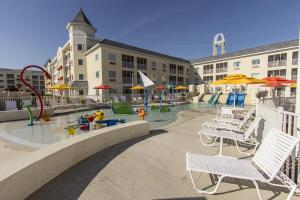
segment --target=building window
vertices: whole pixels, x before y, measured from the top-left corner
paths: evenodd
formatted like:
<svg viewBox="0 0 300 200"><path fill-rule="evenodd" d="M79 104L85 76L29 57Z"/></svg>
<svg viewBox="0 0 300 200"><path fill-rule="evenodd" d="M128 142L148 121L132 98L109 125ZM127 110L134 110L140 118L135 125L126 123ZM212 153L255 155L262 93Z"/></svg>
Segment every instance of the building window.
<svg viewBox="0 0 300 200"><path fill-rule="evenodd" d="M95 54L95 61L98 61L99 59L99 54Z"/></svg>
<svg viewBox="0 0 300 200"><path fill-rule="evenodd" d="M286 78L286 69L281 69L283 70L269 70L268 73L268 77L277 77Z"/></svg>
<svg viewBox="0 0 300 200"><path fill-rule="evenodd" d="M226 77L227 75L228 74L223 74L221 75L216 75L216 80L222 79Z"/></svg>
<svg viewBox="0 0 300 200"><path fill-rule="evenodd" d="M237 62L233 62L233 67L240 67L241 62L239 61L235 61Z"/></svg>
<svg viewBox="0 0 300 200"><path fill-rule="evenodd" d="M7 74L7 79L14 79L14 74Z"/></svg>
<svg viewBox="0 0 300 200"><path fill-rule="evenodd" d="M165 72L166 72L166 64L162 64L162 71Z"/></svg>
<svg viewBox="0 0 300 200"><path fill-rule="evenodd" d="M286 66L287 62L286 64L287 57L287 53L280 53L282 54L277 54L268 56L268 67Z"/></svg>
<svg viewBox="0 0 300 200"><path fill-rule="evenodd" d="M0 74L0 77L3 77L3 74Z"/></svg>
<svg viewBox="0 0 300 200"><path fill-rule="evenodd" d="M147 70L147 60L148 59L144 58L137 57L137 69L142 70Z"/></svg>
<svg viewBox="0 0 300 200"><path fill-rule="evenodd" d="M252 65L259 65L260 63L260 59L252 59Z"/></svg>
<svg viewBox="0 0 300 200"><path fill-rule="evenodd" d="M216 66L216 73L228 72L227 71L228 67L227 69L228 65L227 67L228 63L226 62L222 62L224 63L217 63Z"/></svg>
<svg viewBox="0 0 300 200"><path fill-rule="evenodd" d="M179 85L183 85L184 83L184 78L183 77L179 77L178 75L177 80L177 84Z"/></svg>
<svg viewBox="0 0 300 200"><path fill-rule="evenodd" d="M110 53L108 53L108 62L113 65L117 64L116 63L116 54Z"/></svg>
<svg viewBox="0 0 300 200"><path fill-rule="evenodd" d="M7 84L14 85L15 83L15 81L13 80L7 80Z"/></svg>
<svg viewBox="0 0 300 200"><path fill-rule="evenodd" d="M131 84L132 82L132 76L133 72L129 71L122 71L122 82L124 83Z"/></svg>
<svg viewBox="0 0 300 200"><path fill-rule="evenodd" d="M156 70L156 62L151 62L151 66L152 70Z"/></svg>
<svg viewBox="0 0 300 200"><path fill-rule="evenodd" d="M291 72L291 80L295 80L296 82L297 78L297 68L293 68Z"/></svg>
<svg viewBox="0 0 300 200"><path fill-rule="evenodd" d="M83 45L81 44L77 44L77 50L79 51L83 51Z"/></svg>
<svg viewBox="0 0 300 200"><path fill-rule="evenodd" d="M84 74L79 74L79 80L84 80Z"/></svg>
<svg viewBox="0 0 300 200"><path fill-rule="evenodd" d="M176 80L177 82L176 77L177 76L169 76L169 82L173 84L173 85L176 84Z"/></svg>
<svg viewBox="0 0 300 200"><path fill-rule="evenodd" d="M96 78L99 78L100 76L100 72L98 71L96 71Z"/></svg>
<svg viewBox="0 0 300 200"><path fill-rule="evenodd" d="M169 64L169 72L175 74L176 74L176 65L174 64Z"/></svg>
<svg viewBox="0 0 300 200"><path fill-rule="evenodd" d="M36 75L32 75L32 80L38 80L38 77L40 76Z"/></svg>
<svg viewBox="0 0 300 200"><path fill-rule="evenodd" d="M203 76L203 82L206 84L208 84L212 82L213 80L213 76Z"/></svg>
<svg viewBox="0 0 300 200"><path fill-rule="evenodd" d="M208 64L210 65L204 65L203 68L203 74L209 74L213 73L213 64Z"/></svg>
<svg viewBox="0 0 300 200"><path fill-rule="evenodd" d="M83 65L83 59L78 59L78 65L81 66Z"/></svg>
<svg viewBox="0 0 300 200"><path fill-rule="evenodd" d="M176 72L179 74L183 74L184 72L184 67L180 65L178 65L177 68L178 71Z"/></svg>
<svg viewBox="0 0 300 200"><path fill-rule="evenodd" d="M294 51L296 52L293 52L292 57L292 65L297 65L298 63L298 51Z"/></svg>
<svg viewBox="0 0 300 200"><path fill-rule="evenodd" d="M122 67L127 68L133 68L134 66L134 57L129 55L126 55L122 54Z"/></svg>
<svg viewBox="0 0 300 200"><path fill-rule="evenodd" d="M109 78L116 78L116 72L114 71L108 71L108 74Z"/></svg>
<svg viewBox="0 0 300 200"><path fill-rule="evenodd" d="M79 90L79 95L84 95L84 90Z"/></svg>

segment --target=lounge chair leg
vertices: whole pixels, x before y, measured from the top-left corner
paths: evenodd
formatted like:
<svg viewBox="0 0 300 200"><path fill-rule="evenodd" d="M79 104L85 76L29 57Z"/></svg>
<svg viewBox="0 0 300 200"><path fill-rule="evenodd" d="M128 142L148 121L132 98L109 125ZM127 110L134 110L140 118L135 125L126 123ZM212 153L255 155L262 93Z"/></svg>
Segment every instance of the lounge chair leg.
<svg viewBox="0 0 300 200"><path fill-rule="evenodd" d="M250 153L248 153L241 151L237 142L237 140L234 140L236 145L237 150L241 153L249 156L250 155L252 154Z"/></svg>
<svg viewBox="0 0 300 200"><path fill-rule="evenodd" d="M207 191L198 189L195 184L194 179L192 175L192 174L191 170L187 170L189 171L189 174L191 178L192 184L194 188L196 191L196 192L200 193L211 194L217 193L216 192L222 180L225 176L222 176L218 177L218 181L215 187L212 191Z"/></svg>
<svg viewBox="0 0 300 200"><path fill-rule="evenodd" d="M252 182L253 182L256 188L257 193L259 198L259 200L262 200L262 197L257 183L254 179Z"/></svg>
<svg viewBox="0 0 300 200"><path fill-rule="evenodd" d="M287 198L287 200L291 200L295 191L297 187L297 185L294 185L291 190Z"/></svg>
<svg viewBox="0 0 300 200"><path fill-rule="evenodd" d="M220 145L219 156L222 156L223 148L223 139L224 138L220 137Z"/></svg>
<svg viewBox="0 0 300 200"><path fill-rule="evenodd" d="M215 143L218 137L216 137L214 138L212 143L208 144L210 143L206 143L203 141L202 134L199 134L200 136L201 143L205 146L214 146Z"/></svg>

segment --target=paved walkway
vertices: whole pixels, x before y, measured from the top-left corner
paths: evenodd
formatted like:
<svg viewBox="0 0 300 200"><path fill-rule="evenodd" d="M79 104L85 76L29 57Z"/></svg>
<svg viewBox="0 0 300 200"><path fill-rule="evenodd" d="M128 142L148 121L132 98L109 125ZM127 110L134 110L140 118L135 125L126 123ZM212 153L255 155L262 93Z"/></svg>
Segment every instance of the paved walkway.
<svg viewBox="0 0 300 200"><path fill-rule="evenodd" d="M180 119L164 129L160 130L152 131L151 135L123 143L98 153L73 167L57 177L28 198L28 200L65 200L85 199L92 200L101 199L110 200L128 199L132 200L137 199L183 199L196 200L215 199L219 200L228 199L239 199L248 200L257 199L257 195L253 185L246 182L241 182L237 185L229 182L236 182L236 180L225 180L221 185L217 195L201 195L196 193L193 189L189 178L185 170L185 152L191 152L212 155L217 154L219 148L213 147L203 147L200 142L197 133L202 122L210 119L215 115L209 111L201 110L203 111L187 111L180 113ZM287 195L282 192L274 194L268 187L263 186L262 192L264 199L285 199ZM211 184L209 176L203 175L198 177L197 184L203 187L209 187ZM224 154L232 156L240 156L232 146L225 146Z"/></svg>

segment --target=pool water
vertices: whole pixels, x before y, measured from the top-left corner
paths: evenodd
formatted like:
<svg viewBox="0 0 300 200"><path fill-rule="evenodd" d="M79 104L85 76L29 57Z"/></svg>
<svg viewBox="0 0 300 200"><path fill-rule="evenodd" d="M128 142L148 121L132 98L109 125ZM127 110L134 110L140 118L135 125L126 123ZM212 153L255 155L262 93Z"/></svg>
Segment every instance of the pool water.
<svg viewBox="0 0 300 200"><path fill-rule="evenodd" d="M51 118L51 121L45 122L44 121L36 122L34 126L28 126L28 120L2 123L0 126L0 137L19 143L30 146L39 147L59 141L70 137L67 132L65 127L76 124L76 121L80 116L93 113L97 110L91 110L89 111L79 112L55 117ZM149 111L145 119L145 120L149 121L151 130L159 128L171 123L177 119L177 114L179 111L206 108L214 109L214 107L209 107L205 104L185 104L172 107L171 112L167 112L161 113L157 111ZM132 121L141 120L137 114L129 115L113 114L111 109L105 109L101 111L103 111L106 119L125 119L127 122ZM76 134L81 134L81 131L78 129Z"/></svg>

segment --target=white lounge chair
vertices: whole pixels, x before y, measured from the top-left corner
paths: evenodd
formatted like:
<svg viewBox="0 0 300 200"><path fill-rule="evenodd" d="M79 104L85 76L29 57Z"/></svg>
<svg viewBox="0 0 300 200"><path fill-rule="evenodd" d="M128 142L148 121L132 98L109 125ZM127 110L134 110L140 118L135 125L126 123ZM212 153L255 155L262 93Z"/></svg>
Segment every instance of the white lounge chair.
<svg viewBox="0 0 300 200"><path fill-rule="evenodd" d="M290 192L287 198L289 200L291 199L297 187L297 185L284 174L280 170L289 156L291 155L296 145L300 141L295 137L291 136L275 129L271 129L268 133L262 144L251 161L249 160L240 160L232 157L216 156L211 156L187 153L186 156L186 170L188 171L191 178L194 189L199 193L214 194L217 190L223 178L228 177L242 179L252 181L256 188L259 199L262 199L257 182L267 183L273 186L278 186L290 189ZM192 172L206 173L218 176L218 181L215 188L211 191L201 190L196 185L193 177ZM282 184L277 184L271 183L275 178L282 182Z"/></svg>
<svg viewBox="0 0 300 200"><path fill-rule="evenodd" d="M9 101L5 101L5 105L6 111L17 110L17 105L16 101L12 100L7 100Z"/></svg>
<svg viewBox="0 0 300 200"><path fill-rule="evenodd" d="M255 108L251 108L253 109L250 109L246 116L245 116L243 120L241 120L233 118L215 118L213 122L205 122L201 125L204 126L205 126L209 128L220 129L224 129L236 131L240 131L251 118L255 111ZM217 120L219 121L216 121Z"/></svg>
<svg viewBox="0 0 300 200"><path fill-rule="evenodd" d="M247 118L251 117L255 112L256 111L255 107L251 107L247 113L243 117L242 116L243 120L234 118L223 118L218 116L214 119L213 120L214 122L223 123L235 124L235 125L243 123L244 119Z"/></svg>
<svg viewBox="0 0 300 200"><path fill-rule="evenodd" d="M239 133L232 130L220 130L208 128L204 126L199 132L201 143L206 146L213 146L219 137L220 139L220 148L219 155L222 155L223 144L223 140L226 139L234 140L235 143L238 151L243 154L250 155L254 153L257 148L259 144L259 143L252 135L252 134L258 126L260 122L263 119L259 116L256 116L254 120L250 122L248 127L244 133ZM247 144L254 145L254 148L251 154L244 152L239 149L238 142L241 142ZM208 144L203 141L202 135L204 135L208 138L214 138L212 143Z"/></svg>

